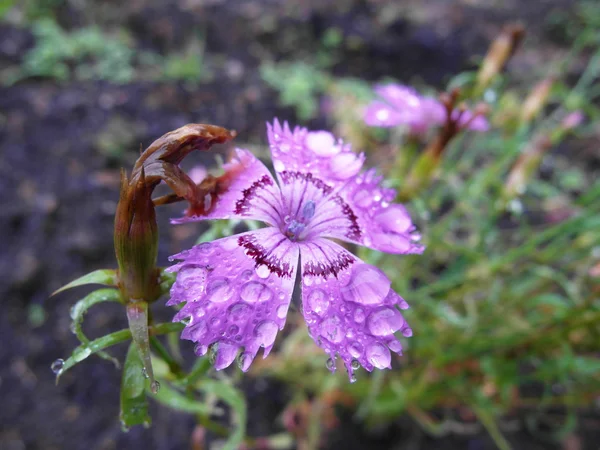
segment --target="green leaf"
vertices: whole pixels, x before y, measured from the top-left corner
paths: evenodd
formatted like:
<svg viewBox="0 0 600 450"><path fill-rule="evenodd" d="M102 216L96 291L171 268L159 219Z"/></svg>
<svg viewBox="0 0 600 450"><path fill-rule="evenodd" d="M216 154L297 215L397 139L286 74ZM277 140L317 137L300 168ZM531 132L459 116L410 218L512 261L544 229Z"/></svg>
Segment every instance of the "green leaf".
<svg viewBox="0 0 600 450"><path fill-rule="evenodd" d="M5 14L13 7L16 2L15 0L0 0L0 18L4 17Z"/></svg>
<svg viewBox="0 0 600 450"><path fill-rule="evenodd" d="M84 333L82 329L83 318L86 312L93 306L99 303L106 302L121 302L122 298L119 290L109 288L100 289L91 293L87 296L77 302L71 309L70 314L73 321L72 324L72 330L83 345L87 345L90 341ZM100 351L96 354L102 358L111 361L118 369L119 365L119 361L104 351Z"/></svg>
<svg viewBox="0 0 600 450"><path fill-rule="evenodd" d="M225 383L208 379L200 382L196 385L198 389L216 396L229 405L235 414L236 429L229 437L221 450L234 450L239 449L245 435L247 416L247 408L244 396L241 392L230 385Z"/></svg>
<svg viewBox="0 0 600 450"><path fill-rule="evenodd" d="M100 269L85 275L73 281L53 292L50 296L53 296L63 291L79 286L89 284L99 284L117 287L118 283L118 280L116 271L112 269Z"/></svg>
<svg viewBox="0 0 600 450"><path fill-rule="evenodd" d="M175 410L195 414L209 414L213 412L209 406L195 399L187 397L177 390L169 385L166 381L161 380L161 386L158 392L151 397L158 402Z"/></svg>
<svg viewBox="0 0 600 450"><path fill-rule="evenodd" d="M120 418L122 426L126 431L130 426L140 425L149 426L151 419L148 414L148 404L145 392L144 366L134 343L132 343L129 348L123 370L123 374L121 388L121 407Z"/></svg>
<svg viewBox="0 0 600 450"><path fill-rule="evenodd" d="M119 331L111 333L91 341L86 345L81 345L75 349L70 357L62 364L60 369L56 373L56 381L58 382L61 375L78 363L82 361L91 355L112 346L125 341L131 339L131 332L128 328ZM179 332L183 329L184 325L180 323L163 323L149 327L149 335L159 335L174 332Z"/></svg>

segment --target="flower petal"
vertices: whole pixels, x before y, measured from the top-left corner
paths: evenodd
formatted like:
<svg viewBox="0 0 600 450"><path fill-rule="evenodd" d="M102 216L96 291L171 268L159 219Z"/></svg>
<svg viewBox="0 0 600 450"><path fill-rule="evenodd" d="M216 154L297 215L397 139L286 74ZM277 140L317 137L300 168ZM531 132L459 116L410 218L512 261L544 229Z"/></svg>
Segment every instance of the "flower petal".
<svg viewBox="0 0 600 450"><path fill-rule="evenodd" d="M198 245L172 257L181 261L169 270L178 272L177 279L171 290L171 298L167 304L172 305L182 302L188 302L174 317L174 321L182 321L187 324L180 337L196 342L195 352L199 355L205 354L211 344L219 343L214 366L219 370L229 366L235 358L239 350L243 349L238 361L242 370L247 371L260 347L264 347L264 357L271 351L277 333L284 325L294 285L299 252L297 246L286 238L276 228L266 228L241 234Z"/></svg>
<svg viewBox="0 0 600 450"><path fill-rule="evenodd" d="M387 127L394 127L405 123L405 115L400 113L393 107L380 101L374 101L367 106L364 113L364 121L368 126Z"/></svg>
<svg viewBox="0 0 600 450"><path fill-rule="evenodd" d="M236 149L236 158L234 158L224 166L226 176L220 177L219 191L213 199L207 198L208 204L206 208L209 212L203 216L196 215L172 220L172 224L211 219L227 219L236 218L260 220L271 225L277 224L279 220L279 211L281 211L281 195L278 187L265 165L250 152L246 150Z"/></svg>
<svg viewBox="0 0 600 450"><path fill-rule="evenodd" d="M384 273L374 266L365 263L340 246L325 239L318 239L308 242L302 243L300 247L301 258L303 314L311 336L334 360L337 353L344 362L351 380L353 380L353 372L361 365L367 370L389 368L391 361L390 350L400 354L402 347L393 334L399 330L407 337L413 334L397 307L405 310L409 305L391 289L391 282Z"/></svg>
<svg viewBox="0 0 600 450"><path fill-rule="evenodd" d="M321 180L328 186L334 189L341 186L360 171L365 159L364 154L357 154L352 151L349 145L345 144L327 131L309 131L305 128L297 127L292 131L286 121L283 126L276 120L271 124L267 124L269 142L273 159L274 168L280 181L288 173L296 173L309 174L313 177Z"/></svg>
<svg viewBox="0 0 600 450"><path fill-rule="evenodd" d="M318 207L310 225L310 237L328 237L340 239L389 253L401 254L422 253L424 247L417 242L420 238L405 207L401 204L391 203L396 195L394 190L381 186L382 178L376 175L375 169L370 169L349 181L340 191L329 196L327 200Z"/></svg>

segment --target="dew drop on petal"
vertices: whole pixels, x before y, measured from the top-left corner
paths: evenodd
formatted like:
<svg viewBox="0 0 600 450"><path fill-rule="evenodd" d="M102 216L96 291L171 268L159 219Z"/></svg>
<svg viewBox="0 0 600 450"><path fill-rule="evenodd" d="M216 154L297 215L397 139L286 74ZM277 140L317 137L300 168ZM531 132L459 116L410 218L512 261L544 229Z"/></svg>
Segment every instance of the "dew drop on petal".
<svg viewBox="0 0 600 450"><path fill-rule="evenodd" d="M335 363L332 358L328 358L326 362L326 366L328 370L333 371L335 370Z"/></svg>
<svg viewBox="0 0 600 450"><path fill-rule="evenodd" d="M197 249L202 253L208 254L209 253L212 251L212 244L209 242L205 242L200 244L195 247Z"/></svg>
<svg viewBox="0 0 600 450"><path fill-rule="evenodd" d="M400 342L394 339L389 342L388 343L388 347L389 347L391 351L396 352L396 353L401 352L402 348L402 346Z"/></svg>
<svg viewBox="0 0 600 450"><path fill-rule="evenodd" d="M326 293L320 289L314 289L308 296L307 300L309 309L319 315L322 315L328 310L329 304Z"/></svg>
<svg viewBox="0 0 600 450"><path fill-rule="evenodd" d="M253 357L251 353L246 352L240 354L237 361L238 366L242 371L246 372L249 368L253 360Z"/></svg>
<svg viewBox="0 0 600 450"><path fill-rule="evenodd" d="M198 356L202 356L206 354L208 350L208 348L207 346L203 344L197 343L194 347L194 353Z"/></svg>
<svg viewBox="0 0 600 450"><path fill-rule="evenodd" d="M355 359L351 361L351 367L353 370L357 370L361 367L359 361Z"/></svg>
<svg viewBox="0 0 600 450"><path fill-rule="evenodd" d="M330 170L337 179L343 180L351 177L357 174L360 170L363 163L361 159L354 152L344 152L333 157L330 162Z"/></svg>
<svg viewBox="0 0 600 450"><path fill-rule="evenodd" d="M309 132L306 136L306 146L316 154L316 155L325 157L334 155L340 152L341 147L335 145L335 138L330 132L324 131L317 131L313 132Z"/></svg>
<svg viewBox="0 0 600 450"><path fill-rule="evenodd" d="M264 279L268 278L271 273L269 267L261 263L255 270L258 277Z"/></svg>
<svg viewBox="0 0 600 450"><path fill-rule="evenodd" d="M346 300L367 305L373 305L380 304L389 293L391 282L384 273L377 268L367 264L362 264L356 266L353 270L349 283L341 288L341 293Z"/></svg>
<svg viewBox="0 0 600 450"><path fill-rule="evenodd" d="M394 204L383 210L375 216L375 221L380 225L383 230L398 233L405 233L413 226L409 215L404 206L398 204Z"/></svg>
<svg viewBox="0 0 600 450"><path fill-rule="evenodd" d="M280 305L279 305L276 312L277 312L277 317L281 319L284 319L287 315L287 313L289 305L287 304L282 304Z"/></svg>
<svg viewBox="0 0 600 450"><path fill-rule="evenodd" d="M365 313L363 309L359 308L357 308L354 313L354 320L358 323L362 323L365 319Z"/></svg>
<svg viewBox="0 0 600 450"><path fill-rule="evenodd" d="M276 172L282 172L285 170L285 166L283 162L280 160L278 159L274 161L273 166Z"/></svg>
<svg viewBox="0 0 600 450"><path fill-rule="evenodd" d="M52 372L57 375L58 375L62 372L65 362L64 360L59 358L52 362L51 367Z"/></svg>
<svg viewBox="0 0 600 450"><path fill-rule="evenodd" d="M228 308L228 313L233 320L238 320L242 319L248 315L252 311L252 307L245 303L239 302L232 305Z"/></svg>
<svg viewBox="0 0 600 450"><path fill-rule="evenodd" d="M246 301L250 303L256 303L265 302L269 300L273 297L273 292L264 284L260 282L255 281L251 281L244 284L241 289L240 294L241 298Z"/></svg>
<svg viewBox="0 0 600 450"><path fill-rule="evenodd" d="M390 335L399 330L403 326L404 321L400 313L395 308L385 307L386 308L379 309L370 314L367 320L367 325L370 332L375 336L385 336Z"/></svg>
<svg viewBox="0 0 600 450"><path fill-rule="evenodd" d="M373 201L373 197L371 192L367 190L363 189L359 189L354 195L353 198L356 205L362 208L366 208L370 206Z"/></svg>
<svg viewBox="0 0 600 450"><path fill-rule="evenodd" d="M228 301L233 293L228 280L225 278L215 278L209 282L207 290L208 300L216 303L220 303Z"/></svg>
<svg viewBox="0 0 600 450"><path fill-rule="evenodd" d="M358 342L354 342L350 344L349 344L347 348L349 354L354 358L359 358L361 355L362 357L363 349L362 345Z"/></svg>
<svg viewBox="0 0 600 450"><path fill-rule="evenodd" d="M240 279L245 281L250 279L254 274L254 272L250 270L244 270L240 275Z"/></svg>
<svg viewBox="0 0 600 450"><path fill-rule="evenodd" d="M276 323L272 321L263 321L256 326L254 333L260 346L267 347L273 344L277 335L278 327Z"/></svg>
<svg viewBox="0 0 600 450"><path fill-rule="evenodd" d="M349 379L350 384L351 383L355 383L357 380L356 375L354 374L352 374Z"/></svg>
<svg viewBox="0 0 600 450"><path fill-rule="evenodd" d="M228 334L232 336L237 334L239 330L239 327L236 325L231 325L228 329Z"/></svg>
<svg viewBox="0 0 600 450"><path fill-rule="evenodd" d="M331 342L336 343L340 343L343 339L345 334L343 330L343 322L338 316L334 315L325 319L320 325L320 335Z"/></svg>
<svg viewBox="0 0 600 450"><path fill-rule="evenodd" d="M366 356L368 361L375 367L379 369L383 369L389 367L391 362L391 354L388 348L383 345L379 343L372 343L367 347L366 352Z"/></svg>

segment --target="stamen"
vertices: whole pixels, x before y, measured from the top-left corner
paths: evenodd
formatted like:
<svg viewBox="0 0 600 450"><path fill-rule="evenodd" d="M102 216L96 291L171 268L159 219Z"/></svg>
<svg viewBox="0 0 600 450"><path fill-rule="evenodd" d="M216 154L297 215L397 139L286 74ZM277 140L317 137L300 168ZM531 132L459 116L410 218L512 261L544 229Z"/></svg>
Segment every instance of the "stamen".
<svg viewBox="0 0 600 450"><path fill-rule="evenodd" d="M302 216L302 218L306 221L310 220L314 215L315 213L315 202L311 200L310 200L308 201L307 201L303 209Z"/></svg>

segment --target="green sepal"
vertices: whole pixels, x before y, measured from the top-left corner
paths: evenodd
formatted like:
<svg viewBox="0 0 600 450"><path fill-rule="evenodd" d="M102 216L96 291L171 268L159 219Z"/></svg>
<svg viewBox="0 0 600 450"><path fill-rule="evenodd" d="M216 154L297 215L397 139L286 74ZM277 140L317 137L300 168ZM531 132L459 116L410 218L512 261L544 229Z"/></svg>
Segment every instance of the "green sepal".
<svg viewBox="0 0 600 450"><path fill-rule="evenodd" d="M123 429L126 430L132 426L139 425L150 426L151 420L148 414L148 404L145 391L144 366L136 346L133 342L129 347L123 369L120 400L120 418Z"/></svg>
<svg viewBox="0 0 600 450"><path fill-rule="evenodd" d="M83 318L86 312L93 306L99 303L106 302L122 302L123 300L119 290L111 288L105 288L103 289L96 290L77 302L71 309L70 313L72 321L72 330L82 344L87 345L90 341L84 333L82 329ZM102 358L110 361L118 368L120 367L118 360L104 351L100 351L96 354Z"/></svg>
<svg viewBox="0 0 600 450"><path fill-rule="evenodd" d="M73 281L53 292L50 296L53 296L63 291L79 286L90 284L98 284L116 287L118 286L118 281L117 272L113 269L100 269L87 274Z"/></svg>
<svg viewBox="0 0 600 450"><path fill-rule="evenodd" d="M175 283L177 274L171 272L167 272L165 268L159 268L160 273L159 278L160 292L162 296L169 293L172 286Z"/></svg>

